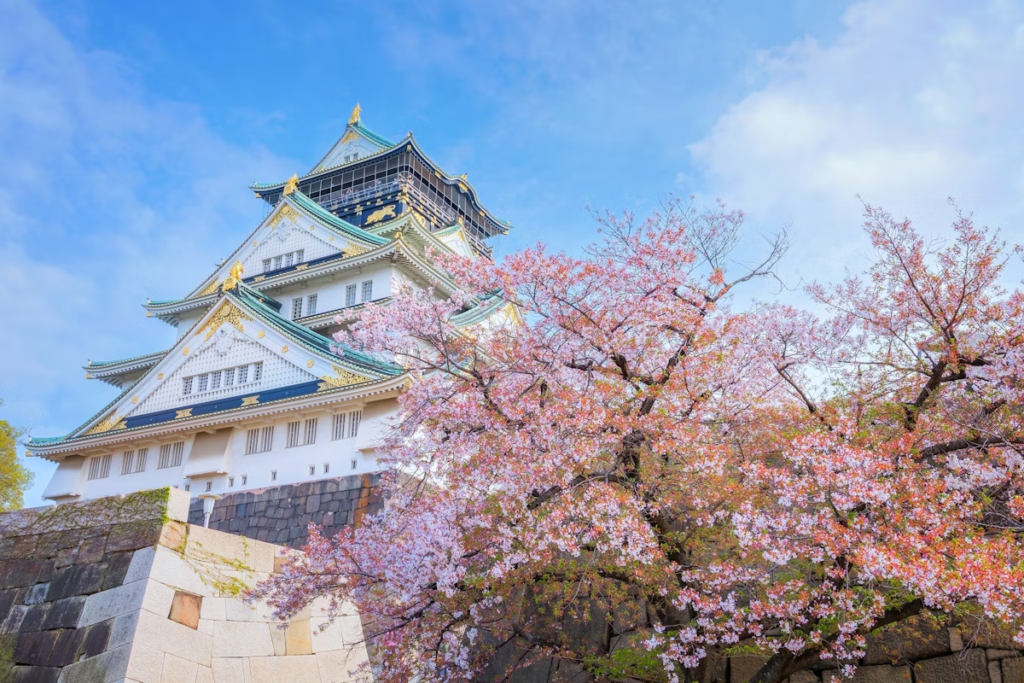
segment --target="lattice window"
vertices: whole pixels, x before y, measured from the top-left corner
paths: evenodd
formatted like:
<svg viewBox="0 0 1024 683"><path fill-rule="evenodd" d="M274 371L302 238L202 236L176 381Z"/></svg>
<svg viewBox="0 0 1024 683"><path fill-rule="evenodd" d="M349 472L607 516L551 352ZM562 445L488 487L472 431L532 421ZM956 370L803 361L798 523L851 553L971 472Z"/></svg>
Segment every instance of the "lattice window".
<svg viewBox="0 0 1024 683"><path fill-rule="evenodd" d="M276 470L272 470L270 474L270 480L272 481L276 481L277 479L277 472Z"/></svg>
<svg viewBox="0 0 1024 683"><path fill-rule="evenodd" d="M264 274L269 271L272 270L272 265L273 261L270 257L262 260L263 270Z"/></svg>
<svg viewBox="0 0 1024 683"><path fill-rule="evenodd" d="M235 368L231 368L224 370L224 376L223 383L225 387L232 386L234 385L234 382L236 370Z"/></svg>
<svg viewBox="0 0 1024 683"><path fill-rule="evenodd" d="M318 294L312 294L307 297L306 311L306 315L310 316L315 314L317 309L317 304Z"/></svg>
<svg viewBox="0 0 1024 683"><path fill-rule="evenodd" d="M189 395L192 393L193 383L193 377L185 377L183 380L183 395Z"/></svg>
<svg viewBox="0 0 1024 683"><path fill-rule="evenodd" d="M332 421L331 440L339 440L345 438L346 413L338 413L333 416Z"/></svg>
<svg viewBox="0 0 1024 683"><path fill-rule="evenodd" d="M89 461L88 480L95 480L109 477L111 460L112 456L109 454L105 455L92 457Z"/></svg>
<svg viewBox="0 0 1024 683"><path fill-rule="evenodd" d="M259 434L260 430L258 428L248 430L247 435L245 453L247 456L259 452Z"/></svg>
<svg viewBox="0 0 1024 683"><path fill-rule="evenodd" d="M161 445L158 457L157 469L163 469L180 466L182 462L184 445L183 441L171 443Z"/></svg>
<svg viewBox="0 0 1024 683"><path fill-rule="evenodd" d="M262 377L263 365L263 361L253 364L253 382L259 382Z"/></svg>
<svg viewBox="0 0 1024 683"><path fill-rule="evenodd" d="M298 421L288 423L287 428L287 432L286 447L295 447L301 444L299 439L301 423Z"/></svg>
<svg viewBox="0 0 1024 683"><path fill-rule="evenodd" d="M283 264L283 256L278 256L273 258L274 264L274 270L281 268Z"/></svg>
<svg viewBox="0 0 1024 683"><path fill-rule="evenodd" d="M237 369L238 384L244 384L247 382L249 366L247 364L246 366L242 366Z"/></svg>
<svg viewBox="0 0 1024 683"><path fill-rule="evenodd" d="M372 299L373 281L369 280L362 283L362 301L367 302Z"/></svg>
<svg viewBox="0 0 1024 683"><path fill-rule="evenodd" d="M209 377L207 373L202 375L198 376L197 387L197 393L201 393L207 391Z"/></svg>
<svg viewBox="0 0 1024 683"><path fill-rule="evenodd" d="M148 448L138 448L140 449L127 451L123 454L121 475L123 475L145 471L148 452Z"/></svg>
<svg viewBox="0 0 1024 683"><path fill-rule="evenodd" d="M362 411L355 411L350 413L349 420L349 438L354 438L358 435L358 431L361 420Z"/></svg>
<svg viewBox="0 0 1024 683"><path fill-rule="evenodd" d="M210 384L209 389L212 391L220 388L221 384L222 375L222 371L216 371L210 374Z"/></svg>
<svg viewBox="0 0 1024 683"><path fill-rule="evenodd" d="M346 293L345 306L354 306L356 303L357 289L357 285L348 285L346 288Z"/></svg>
<svg viewBox="0 0 1024 683"><path fill-rule="evenodd" d="M309 465L308 470L309 476L313 476L315 475L315 471L316 469L314 465Z"/></svg>
<svg viewBox="0 0 1024 683"><path fill-rule="evenodd" d="M293 258L294 260L294 253L288 253L284 255L284 267L291 267L294 263Z"/></svg>
<svg viewBox="0 0 1024 683"><path fill-rule="evenodd" d="M328 463L324 463L323 466L323 473L327 475L330 471L330 464Z"/></svg>
<svg viewBox="0 0 1024 683"><path fill-rule="evenodd" d="M315 443L318 422L318 418L311 418L306 420L305 419L304 432L304 442L307 446Z"/></svg>
<svg viewBox="0 0 1024 683"><path fill-rule="evenodd" d="M292 300L291 315L292 319L294 320L302 317L303 299L300 295Z"/></svg>
<svg viewBox="0 0 1024 683"><path fill-rule="evenodd" d="M269 452L272 448L273 442L274 426L269 426L267 427L263 427L261 431L261 452Z"/></svg>
<svg viewBox="0 0 1024 683"><path fill-rule="evenodd" d="M247 486L247 475L242 475L241 478L241 485L245 486L246 484Z"/></svg>
<svg viewBox="0 0 1024 683"><path fill-rule="evenodd" d="M134 472L134 462L135 450L124 451L122 462L122 467L121 474L124 475L129 474Z"/></svg>

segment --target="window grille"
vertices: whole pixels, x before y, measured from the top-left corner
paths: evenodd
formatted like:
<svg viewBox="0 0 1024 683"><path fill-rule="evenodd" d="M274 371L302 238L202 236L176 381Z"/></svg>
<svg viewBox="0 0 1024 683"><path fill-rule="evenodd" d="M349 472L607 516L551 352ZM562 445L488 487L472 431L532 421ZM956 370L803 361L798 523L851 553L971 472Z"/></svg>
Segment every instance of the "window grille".
<svg viewBox="0 0 1024 683"><path fill-rule="evenodd" d="M303 262L304 258L304 249L300 249L295 252L295 263L297 264Z"/></svg>
<svg viewBox="0 0 1024 683"><path fill-rule="evenodd" d="M228 480L228 487L230 488L234 486L234 477L229 477Z"/></svg>
<svg viewBox="0 0 1024 683"><path fill-rule="evenodd" d="M305 421L304 440L304 444L309 445L314 444L316 439L316 434L318 422L318 418L312 418Z"/></svg>
<svg viewBox="0 0 1024 683"><path fill-rule="evenodd" d="M124 451L122 462L122 469L121 474L126 475L134 472L134 462L135 450Z"/></svg>
<svg viewBox="0 0 1024 683"><path fill-rule="evenodd" d="M173 443L165 444L161 445L158 458L158 469L163 469L171 467L177 467L181 465L183 454L184 441L180 441Z"/></svg>
<svg viewBox="0 0 1024 683"><path fill-rule="evenodd" d="M222 371L216 371L211 373L210 386L210 390L214 390L219 389L221 385Z"/></svg>
<svg viewBox="0 0 1024 683"><path fill-rule="evenodd" d="M351 469L353 470L357 469L357 460L352 460L351 463Z"/></svg>
<svg viewBox="0 0 1024 683"><path fill-rule="evenodd" d="M307 297L307 308L306 315L308 316L313 315L316 313L318 294L312 294Z"/></svg>
<svg viewBox="0 0 1024 683"><path fill-rule="evenodd" d="M308 469L309 471L309 476L314 476L315 474L315 467L314 465L310 465Z"/></svg>
<svg viewBox="0 0 1024 683"><path fill-rule="evenodd" d="M243 486L247 485L247 475L242 475L241 478L241 483Z"/></svg>
<svg viewBox="0 0 1024 683"><path fill-rule="evenodd" d="M111 454L106 455L90 457L88 477L88 480L100 479L109 477L109 473L111 460Z"/></svg>
<svg viewBox="0 0 1024 683"><path fill-rule="evenodd" d="M345 438L345 431L346 413L339 413L334 415L333 416L332 423L331 440L339 440Z"/></svg>
<svg viewBox="0 0 1024 683"><path fill-rule="evenodd" d="M372 300L372 288L373 284L372 280L362 282L362 301L365 302Z"/></svg>
<svg viewBox="0 0 1024 683"><path fill-rule="evenodd" d="M188 395L192 393L193 377L185 377L183 380L183 395Z"/></svg>
<svg viewBox="0 0 1024 683"><path fill-rule="evenodd" d="M232 386L234 382L236 368L230 368L224 371L224 376L223 383L225 387Z"/></svg>
<svg viewBox="0 0 1024 683"><path fill-rule="evenodd" d="M278 257L274 257L274 268L275 270L281 268L282 266L283 257L281 256L276 256Z"/></svg>
<svg viewBox="0 0 1024 683"><path fill-rule="evenodd" d="M324 474L328 474L330 470L330 464L328 463L324 463L323 466L323 472Z"/></svg>
<svg viewBox="0 0 1024 683"><path fill-rule="evenodd" d="M349 426L349 438L355 438L358 434L359 425L361 420L361 411L355 411L350 413Z"/></svg>
<svg viewBox="0 0 1024 683"><path fill-rule="evenodd" d="M238 384L244 384L247 382L248 372L248 365L239 367L237 370L238 378Z"/></svg>
<svg viewBox="0 0 1024 683"><path fill-rule="evenodd" d="M258 452L259 434L259 428L248 430L247 434L245 454L248 455L253 454Z"/></svg>
<svg viewBox="0 0 1024 683"><path fill-rule="evenodd" d="M262 260L263 268L263 272L265 273L272 270L272 259L268 258Z"/></svg>
<svg viewBox="0 0 1024 683"><path fill-rule="evenodd" d="M263 427L261 431L261 452L268 452L272 449L274 428L272 425L267 427Z"/></svg>
<svg viewBox="0 0 1024 683"><path fill-rule="evenodd" d="M355 285L350 285L346 287L346 306L352 306L356 304L357 286Z"/></svg>
<svg viewBox="0 0 1024 683"><path fill-rule="evenodd" d="M303 299L301 296L292 300L292 319L294 320L302 317Z"/></svg>
<svg viewBox="0 0 1024 683"><path fill-rule="evenodd" d="M284 267L289 267L293 265L294 253L288 253L284 255Z"/></svg>
<svg viewBox="0 0 1024 683"><path fill-rule="evenodd" d="M259 382L262 376L263 362L261 361L253 364L253 382Z"/></svg>
<svg viewBox="0 0 1024 683"><path fill-rule="evenodd" d="M270 478L272 482L277 480L277 472L278 471L274 470L269 474L271 474Z"/></svg>
<svg viewBox="0 0 1024 683"><path fill-rule="evenodd" d="M198 393L206 392L207 388L208 382L208 377L207 373L202 375L198 376Z"/></svg>
<svg viewBox="0 0 1024 683"><path fill-rule="evenodd" d="M206 482L205 491L209 493L212 489L212 481L208 481Z"/></svg>
<svg viewBox="0 0 1024 683"><path fill-rule="evenodd" d="M286 447L295 447L299 445L300 422L296 421L288 423L287 428L287 434Z"/></svg>

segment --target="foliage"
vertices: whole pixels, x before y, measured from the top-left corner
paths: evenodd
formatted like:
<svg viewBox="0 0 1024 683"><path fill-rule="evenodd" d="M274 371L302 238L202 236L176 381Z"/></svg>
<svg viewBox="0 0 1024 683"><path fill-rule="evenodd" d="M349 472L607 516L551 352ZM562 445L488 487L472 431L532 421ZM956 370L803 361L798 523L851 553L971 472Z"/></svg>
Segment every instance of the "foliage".
<svg viewBox="0 0 1024 683"><path fill-rule="evenodd" d="M24 432L13 427L6 421L0 419L0 511L7 511L21 508L24 502L23 495L33 481L34 475L19 461L17 453L18 440Z"/></svg>
<svg viewBox="0 0 1024 683"><path fill-rule="evenodd" d="M735 311L728 302L736 288L771 274L785 247L784 235L771 238L760 264L735 273L733 250L740 244L741 214L674 203L646 221L604 216L604 239L577 258L536 247L500 262L433 254L437 263L489 303L498 297L519 306L524 318L464 328L453 326L450 316L479 302L464 294L441 300L429 290L399 290L390 307L367 307L347 343L405 360L414 379L401 398L402 418L386 438L385 511L330 540L312 532L306 554L256 590L287 616L319 595L358 606L378 652L380 680L469 680L500 647L522 665L553 654L603 672L645 665L644 651L656 655L667 681L706 680L723 653L751 647L771 655L755 681L778 681L824 657L849 666L862 655L867 633L929 609L945 613L975 601L990 619L1019 627L1024 610L1024 480L1021 359L1024 352L1024 294L999 287L1008 251L997 235L960 215L949 243L927 243L908 222L866 206L866 229L877 255L865 274L808 289L824 316L773 303ZM592 615L623 613L638 645L631 661L579 631L586 618L597 635L619 631Z"/></svg>

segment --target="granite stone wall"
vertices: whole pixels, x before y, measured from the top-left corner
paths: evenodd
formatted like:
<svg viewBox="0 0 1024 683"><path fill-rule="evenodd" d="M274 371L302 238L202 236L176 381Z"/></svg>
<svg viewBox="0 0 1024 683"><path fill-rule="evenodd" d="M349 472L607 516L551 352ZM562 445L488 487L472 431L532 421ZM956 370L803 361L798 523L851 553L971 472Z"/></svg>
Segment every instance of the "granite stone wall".
<svg viewBox="0 0 1024 683"><path fill-rule="evenodd" d="M209 528L253 539L300 549L306 542L309 522L323 526L326 534L333 536L344 526L358 524L365 515L374 513L382 507L382 501L378 492L379 475L365 474L228 494L216 501L209 524ZM203 502L197 498L192 501L189 513L189 523L203 525Z"/></svg>

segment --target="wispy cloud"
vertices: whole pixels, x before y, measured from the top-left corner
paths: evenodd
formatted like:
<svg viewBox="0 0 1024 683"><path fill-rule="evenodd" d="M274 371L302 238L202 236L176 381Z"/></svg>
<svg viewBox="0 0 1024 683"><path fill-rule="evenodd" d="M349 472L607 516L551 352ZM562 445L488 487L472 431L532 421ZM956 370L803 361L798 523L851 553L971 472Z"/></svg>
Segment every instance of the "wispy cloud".
<svg viewBox="0 0 1024 683"><path fill-rule="evenodd" d="M274 178L294 166L261 148L233 146L211 132L197 107L151 97L138 86L131 71L115 54L78 49L33 5L15 0L4 4L4 21L0 28L0 190L0 253L4 253L0 302L9 323L0 338L0 356L17 361L8 363L0 380L0 396L8 399L0 416L44 436L64 433L108 401L114 389L85 380L80 367L86 360L128 356L168 347L174 331L158 322L145 319L139 305L148 298L174 297L185 293L212 270L214 260L227 255L260 218L264 209L245 188L257 175ZM27 503L40 503L38 495L47 478L43 473ZM46 472L45 463L32 466Z"/></svg>

